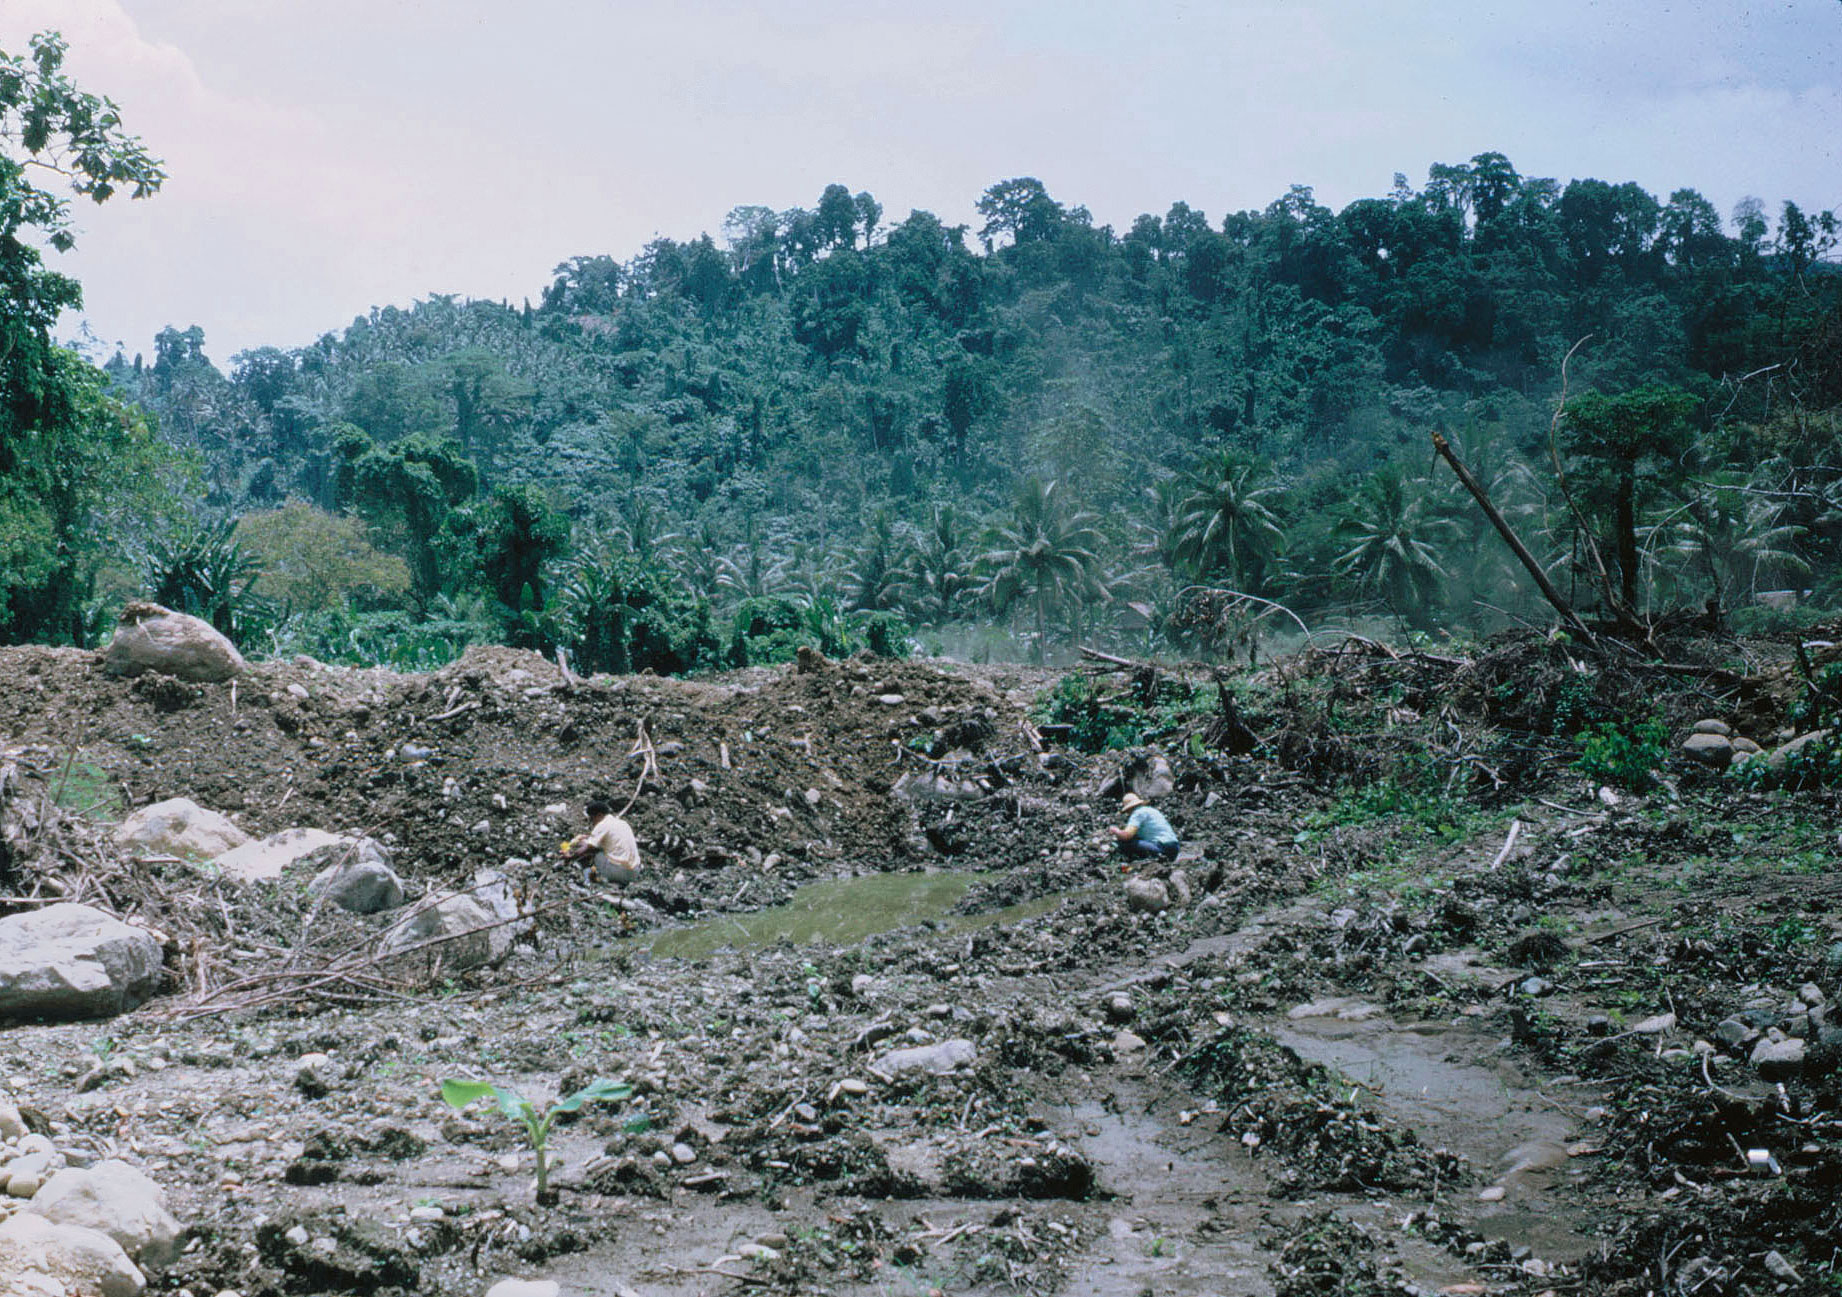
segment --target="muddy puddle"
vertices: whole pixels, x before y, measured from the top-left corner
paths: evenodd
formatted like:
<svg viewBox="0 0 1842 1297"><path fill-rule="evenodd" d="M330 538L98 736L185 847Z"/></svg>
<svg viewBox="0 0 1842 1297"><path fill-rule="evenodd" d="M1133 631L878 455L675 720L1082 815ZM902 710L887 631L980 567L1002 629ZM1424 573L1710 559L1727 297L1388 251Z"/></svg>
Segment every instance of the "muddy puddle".
<svg viewBox="0 0 1842 1297"><path fill-rule="evenodd" d="M1011 923L1047 912L1062 900L1061 896L1050 896L980 915L954 914L954 908L973 887L1001 876L988 873L916 873L872 875L812 883L798 889L786 905L746 914L726 914L683 927L633 937L631 945L656 957L694 959L707 957L722 949L751 950L783 943L849 946L881 933L930 922L950 931Z"/></svg>
<svg viewBox="0 0 1842 1297"><path fill-rule="evenodd" d="M1364 1091L1359 1101L1414 1132L1424 1144L1463 1154L1476 1174L1477 1184L1455 1191L1473 1199L1479 1229L1557 1260L1578 1257L1590 1244L1569 1215L1561 1191L1586 1171L1586 1160L1596 1152L1585 1110L1601 1097L1572 1086L1563 1097L1552 1097L1534 1088L1497 1039L1476 1026L1393 1020L1372 1004L1336 998L1298 1007L1287 1019L1266 1027L1272 1036L1307 1061L1330 1067Z"/></svg>

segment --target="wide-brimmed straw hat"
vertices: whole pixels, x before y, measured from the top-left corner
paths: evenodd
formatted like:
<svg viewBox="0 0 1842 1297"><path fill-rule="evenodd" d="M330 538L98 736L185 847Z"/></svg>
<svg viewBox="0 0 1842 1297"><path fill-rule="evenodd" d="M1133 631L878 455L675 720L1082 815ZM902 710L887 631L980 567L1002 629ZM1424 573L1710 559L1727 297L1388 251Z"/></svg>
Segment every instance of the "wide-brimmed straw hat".
<svg viewBox="0 0 1842 1297"><path fill-rule="evenodd" d="M1148 804L1145 799L1134 792L1129 792L1122 798L1122 809L1128 812L1138 807Z"/></svg>

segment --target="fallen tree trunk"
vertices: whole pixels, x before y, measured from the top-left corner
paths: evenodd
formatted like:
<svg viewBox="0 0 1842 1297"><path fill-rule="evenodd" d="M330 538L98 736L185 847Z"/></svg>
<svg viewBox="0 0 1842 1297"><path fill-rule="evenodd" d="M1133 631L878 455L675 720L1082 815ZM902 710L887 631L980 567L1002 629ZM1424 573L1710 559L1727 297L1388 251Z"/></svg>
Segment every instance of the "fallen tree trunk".
<svg viewBox="0 0 1842 1297"><path fill-rule="evenodd" d="M1572 631L1591 641L1592 633L1553 585L1538 561L1523 543L1490 499L1484 488L1457 457L1441 433L1435 429L1431 435L1435 449L1453 470L1461 483L1474 498L1483 512L1535 581L1544 596Z"/></svg>

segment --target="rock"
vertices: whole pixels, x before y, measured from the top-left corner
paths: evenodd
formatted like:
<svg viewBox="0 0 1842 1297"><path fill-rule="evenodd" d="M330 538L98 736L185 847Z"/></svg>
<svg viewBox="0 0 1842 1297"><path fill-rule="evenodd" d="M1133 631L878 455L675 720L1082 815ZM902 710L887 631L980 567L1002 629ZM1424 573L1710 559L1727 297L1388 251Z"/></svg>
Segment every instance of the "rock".
<svg viewBox="0 0 1842 1297"><path fill-rule="evenodd" d="M1555 986L1551 981L1540 977L1530 977L1522 982L1519 986L1520 993L1531 998L1542 997L1553 993Z"/></svg>
<svg viewBox="0 0 1842 1297"><path fill-rule="evenodd" d="M1175 789L1175 780L1169 763L1162 755L1150 757L1143 769L1133 774L1130 779L1131 790L1148 801L1154 803L1171 795Z"/></svg>
<svg viewBox="0 0 1842 1297"><path fill-rule="evenodd" d="M25 1136L28 1130L17 1107L4 1099L0 1099L0 1141L10 1141L17 1140Z"/></svg>
<svg viewBox="0 0 1842 1297"><path fill-rule="evenodd" d="M278 880L286 868L319 852L347 847L353 840L319 829L298 827L281 831L256 841L251 841L216 856L211 862L224 876L245 882Z"/></svg>
<svg viewBox="0 0 1842 1297"><path fill-rule="evenodd" d="M1483 1202L1496 1202L1504 1199L1508 1190L1502 1185L1496 1185L1485 1188L1478 1195L1478 1201Z"/></svg>
<svg viewBox="0 0 1842 1297"><path fill-rule="evenodd" d="M543 1280L503 1279L497 1282L487 1290L485 1297L560 1297L562 1286L555 1280Z"/></svg>
<svg viewBox="0 0 1842 1297"><path fill-rule="evenodd" d="M339 1070L326 1053L312 1052L303 1055L297 1060L294 1085L307 1098L320 1098L329 1093L340 1077Z"/></svg>
<svg viewBox="0 0 1842 1297"><path fill-rule="evenodd" d="M228 639L203 620L148 602L134 601L123 607L111 642L102 652L103 668L112 674L137 676L150 670L194 682L218 682L230 679L246 670L243 657Z"/></svg>
<svg viewBox="0 0 1842 1297"><path fill-rule="evenodd" d="M1744 736L1733 736L1732 743L1736 759L1742 756L1751 756L1761 753L1764 749L1756 741Z"/></svg>
<svg viewBox="0 0 1842 1297"><path fill-rule="evenodd" d="M869 997L874 985L874 979L868 973L858 973L852 976L851 991L853 997L861 999Z"/></svg>
<svg viewBox="0 0 1842 1297"><path fill-rule="evenodd" d="M1830 738L1830 731L1825 729L1810 732L1800 735L1764 754L1763 759L1774 768L1783 766L1787 761L1811 745L1820 743Z"/></svg>
<svg viewBox="0 0 1842 1297"><path fill-rule="evenodd" d="M447 1218L447 1213L440 1205L424 1204L413 1207L408 1214L410 1219L413 1223L426 1224L434 1224L443 1221Z"/></svg>
<svg viewBox="0 0 1842 1297"><path fill-rule="evenodd" d="M0 1224L0 1293L75 1293L88 1297L136 1297L145 1290L145 1278L118 1243L106 1235L82 1226L57 1224L32 1211L21 1211ZM54 1288L31 1282L41 1276L60 1281Z"/></svg>
<svg viewBox="0 0 1842 1297"><path fill-rule="evenodd" d="M1187 906L1191 903L1193 894L1188 874L1185 870L1178 869L1172 871L1167 881L1167 885L1173 904L1180 906Z"/></svg>
<svg viewBox="0 0 1842 1297"><path fill-rule="evenodd" d="M1691 729L1694 734L1712 735L1731 738L1734 732L1727 723L1716 719L1702 719L1695 722Z"/></svg>
<svg viewBox="0 0 1842 1297"><path fill-rule="evenodd" d="M1659 1035L1676 1027L1677 1018L1673 1011L1644 1019L1630 1028L1631 1033L1643 1035Z"/></svg>
<svg viewBox="0 0 1842 1297"><path fill-rule="evenodd" d="M1797 1038L1789 1038L1779 1041L1763 1039L1755 1046L1750 1061L1761 1077L1768 1080L1785 1079L1796 1076L1802 1069L1805 1057L1805 1041Z"/></svg>
<svg viewBox="0 0 1842 1297"><path fill-rule="evenodd" d="M1805 983L1799 988L1798 997L1802 1004L1815 1008L1826 1004L1826 998L1822 990L1815 983Z"/></svg>
<svg viewBox="0 0 1842 1297"><path fill-rule="evenodd" d="M148 1176L123 1161L108 1159L86 1169L68 1169L57 1172L36 1195L27 1209L58 1225L84 1227L108 1236L145 1272L162 1269L179 1255L180 1225L167 1209L160 1189Z"/></svg>
<svg viewBox="0 0 1842 1297"><path fill-rule="evenodd" d="M1681 745L1681 751L1692 760L1715 769L1724 769L1733 761L1734 751L1732 741L1724 735L1702 732L1697 732L1688 736Z"/></svg>
<svg viewBox="0 0 1842 1297"><path fill-rule="evenodd" d="M90 906L62 903L0 919L0 1021L37 1018L60 1019L113 1016L141 1003L157 989L162 967L161 943L148 931L122 922Z"/></svg>
<svg viewBox="0 0 1842 1297"><path fill-rule="evenodd" d="M466 893L432 893L386 931L380 945L384 953L398 952L426 941L448 938L415 954L436 960L449 969L473 968L496 962L507 954L517 936L531 925L531 919L521 916L508 880L498 870L482 870L475 874L474 884Z"/></svg>
<svg viewBox="0 0 1842 1297"><path fill-rule="evenodd" d="M1797 1269L1777 1250L1767 1251L1762 1261L1765 1268L1773 1277L1786 1282L1801 1282L1801 1276Z"/></svg>
<svg viewBox="0 0 1842 1297"><path fill-rule="evenodd" d="M187 798L173 798L141 808L126 818L114 831L114 839L120 846L143 849L144 853L209 859L250 842L249 835L223 815L203 808Z"/></svg>
<svg viewBox="0 0 1842 1297"><path fill-rule="evenodd" d="M679 1165L689 1165L697 1161L697 1154L691 1146L683 1142L673 1143L670 1152L672 1161Z"/></svg>
<svg viewBox="0 0 1842 1297"><path fill-rule="evenodd" d="M1121 1029L1116 1035L1113 1041L1113 1049L1116 1055L1124 1056L1141 1051L1145 1048L1147 1043L1144 1039L1128 1029Z"/></svg>
<svg viewBox="0 0 1842 1297"><path fill-rule="evenodd" d="M1105 1009L1107 1019L1115 1024L1129 1022L1135 1014L1135 1007L1131 996L1123 991L1112 993L1108 999Z"/></svg>
<svg viewBox="0 0 1842 1297"><path fill-rule="evenodd" d="M404 890L402 882L389 865L378 860L366 859L331 865L315 875L308 885L309 894L317 897L323 895L327 901L351 913L372 914L396 908L404 902Z"/></svg>
<svg viewBox="0 0 1842 1297"><path fill-rule="evenodd" d="M875 1070L889 1078L911 1072L921 1071L939 1075L948 1074L976 1060L978 1049L972 1041L964 1039L953 1039L942 1042L891 1051L883 1056L875 1065Z"/></svg>
<svg viewBox="0 0 1842 1297"><path fill-rule="evenodd" d="M1333 1019L1341 1021L1358 1022L1366 1021L1381 1015L1384 1011L1376 1004L1349 997L1327 997L1295 1006L1286 1012L1288 1019L1295 1021L1311 1019Z"/></svg>
<svg viewBox="0 0 1842 1297"><path fill-rule="evenodd" d="M1722 1044L1731 1049L1740 1047L1758 1034L1754 1028L1737 1018L1730 1017L1721 1021L1715 1028L1715 1034Z"/></svg>
<svg viewBox="0 0 1842 1297"><path fill-rule="evenodd" d="M1162 880L1143 878L1129 878L1124 886L1128 909L1139 912L1156 913L1169 908L1170 902L1168 888Z"/></svg>

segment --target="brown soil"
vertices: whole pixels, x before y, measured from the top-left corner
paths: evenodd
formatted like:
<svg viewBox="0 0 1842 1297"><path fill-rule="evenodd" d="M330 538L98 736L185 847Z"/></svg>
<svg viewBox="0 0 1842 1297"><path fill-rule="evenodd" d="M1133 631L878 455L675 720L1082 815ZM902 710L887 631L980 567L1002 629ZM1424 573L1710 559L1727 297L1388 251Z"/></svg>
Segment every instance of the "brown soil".
<svg viewBox="0 0 1842 1297"><path fill-rule="evenodd" d="M382 838L414 893L504 865L539 916L538 933L499 967L403 985L397 998L300 994L199 1015L201 988L260 982L296 949L366 934L366 922L313 916L296 880L238 888L187 862L129 865L55 815L0 879L8 897L49 886L153 924L171 937L168 994L113 1022L0 1028L0 1082L64 1143L137 1161L165 1186L192 1239L162 1291L480 1293L500 1275L553 1277L570 1293L1159 1294L1539 1291L1830 1292L1842 1148L1835 1062L1821 1051L1783 1085L1691 1051L1731 1014L1837 986L1836 800L1829 794L1763 795L1672 765L1669 791L1603 804L1538 717L1569 668L1538 640L1474 662L1374 653L1304 658L1267 673L1241 712L1263 743L1247 757L1217 751L1206 721L1162 739L1194 903L1151 915L1129 909L1102 841L1122 775L1151 751L1088 755L1036 740L1027 712L1047 673L852 659L696 681L630 678L569 682L535 655L480 649L427 677L341 670L306 661L257 664L233 686L112 679L80 650L0 649L0 744L41 804L83 786L105 812L180 795L230 813L254 834L303 824ZM680 961L648 954L649 933L775 907L811 881L925 872L978 875L954 914L917 915L849 945L773 944ZM558 1129L557 1205L536 1206L521 1133L483 1106L455 1114L437 1087L465 1075L552 1097L604 1076L632 1084L632 1098L588 1107ZM623 803L639 788L631 813L648 869L620 896L553 862L590 796ZM1342 778L1373 786L1418 764L1449 772L1456 819L1353 803ZM892 1047L958 1038L976 1043L977 1061L947 1076L879 1076L872 1065ZM1736 706L1753 726L1781 722L1787 682L1761 670ZM329 1054L333 1084L310 1096L295 1079L304 1053ZM1713 705L1693 681L1659 701L1680 722ZM1744 1175L1734 1144L1771 1149L1783 1174ZM1665 1011L1673 1026L1624 1034Z"/></svg>

